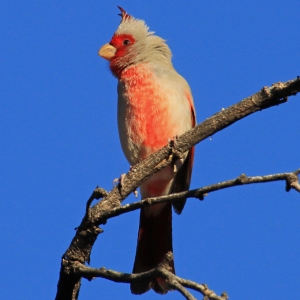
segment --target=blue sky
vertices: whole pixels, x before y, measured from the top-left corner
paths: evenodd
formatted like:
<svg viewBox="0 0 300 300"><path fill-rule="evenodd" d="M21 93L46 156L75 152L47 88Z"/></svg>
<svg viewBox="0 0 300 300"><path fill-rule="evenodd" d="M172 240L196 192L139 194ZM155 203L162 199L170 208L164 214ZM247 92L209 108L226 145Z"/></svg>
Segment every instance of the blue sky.
<svg viewBox="0 0 300 300"><path fill-rule="evenodd" d="M100 46L109 41L119 22L117 5L124 7L130 14L145 21L156 34L166 39L173 53L173 62L177 71L187 79L193 92L198 122L256 92L264 86L300 76L299 1L235 1L131 1L11 1L3 0L0 12L0 77L0 145L1 243L0 251L2 273L0 299L54 299L61 257L68 246L83 216L86 201L97 184L110 191L113 179L129 169L119 144L116 122L116 79L110 74L107 62L96 55ZM202 202L193 199L189 200L182 215L173 219L173 238L176 272L180 276L206 284L217 292L227 291L231 299L295 299L299 298L300 242L300 196L294 190L286 194L283 182L234 188L212 193ZM197 146L192 184L194 188L236 177L242 173L254 176L295 170L300 167L299 148L299 127L300 95L289 99L288 103L255 114L233 125ZM138 224L138 211L108 221L93 248L91 262L92 267L105 267L124 272L131 272L134 259ZM98 279L91 282L83 280L80 299L136 299L130 293L128 285ZM162 299L150 291L139 299ZM183 299L177 292L167 294L163 299ZM131 196L125 203L133 201Z"/></svg>

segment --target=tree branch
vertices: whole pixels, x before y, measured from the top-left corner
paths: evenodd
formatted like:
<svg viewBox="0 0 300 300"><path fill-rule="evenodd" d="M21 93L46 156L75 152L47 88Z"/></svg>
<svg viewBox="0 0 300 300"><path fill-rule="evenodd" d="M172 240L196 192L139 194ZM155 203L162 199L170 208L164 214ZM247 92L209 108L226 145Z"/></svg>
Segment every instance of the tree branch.
<svg viewBox="0 0 300 300"><path fill-rule="evenodd" d="M106 220L120 215L125 213L139 209L142 207L164 202L177 200L181 198L197 198L203 200L208 193L236 186L252 184L257 183L263 183L275 181L286 180L286 192L293 188L300 193L300 186L298 176L300 173L300 169L297 170L293 172L282 173L260 176L249 177L244 174L242 174L237 178L218 183L200 188L183 192L157 197L149 198L139 201L114 208L110 210L104 211L102 217Z"/></svg>
<svg viewBox="0 0 300 300"><path fill-rule="evenodd" d="M207 297L207 299L212 300L225 300L227 299L224 292L221 296L217 296L212 290L209 290L206 284L199 284L195 282L181 278L166 270L165 268L159 267L152 269L146 272L134 274L124 273L104 268L92 268L84 265L80 263L73 263L69 269L71 274L91 280L95 278L104 278L115 282L130 283L136 281L145 280L153 278L158 276L163 278L167 280L171 287L177 290L188 300L195 299L192 294L187 291L186 288L190 288L201 293L202 295Z"/></svg>
<svg viewBox="0 0 300 300"><path fill-rule="evenodd" d="M122 186L119 185L114 188L104 200L93 207L92 214L95 222L101 224L102 211L108 208L107 205L113 207L118 207L122 201L144 181L157 172L178 158L178 153L184 153L194 145L243 118L251 114L261 110L287 102L287 97L296 94L300 91L300 79L298 78L287 82L274 84L272 87L265 87L260 91L253 95L221 111L214 115L184 134L177 138L175 142L171 143L150 156L132 168L122 179Z"/></svg>
<svg viewBox="0 0 300 300"><path fill-rule="evenodd" d="M177 157L186 152L189 148L217 132L229 126L239 120L255 112L287 102L287 97L297 94L300 90L300 81L299 76L297 79L275 84L270 87L265 87L255 94L247 98L238 103L227 108L209 118L191 130L182 135L168 145L151 155L135 166L124 177L122 181L122 186L118 185L112 189L112 191L94 206L88 212L84 217L69 247L63 256L58 285L56 300L78 299L78 291L80 287L80 277L70 276L65 266L64 261L76 261L83 263L89 260L92 247L97 238L98 234L103 231L97 227L106 222L104 217L105 211L119 207L121 202L143 182L151 176L177 159ZM294 187L300 189L299 184ZM92 201L88 203L88 208ZM293 184L288 188L292 188Z"/></svg>

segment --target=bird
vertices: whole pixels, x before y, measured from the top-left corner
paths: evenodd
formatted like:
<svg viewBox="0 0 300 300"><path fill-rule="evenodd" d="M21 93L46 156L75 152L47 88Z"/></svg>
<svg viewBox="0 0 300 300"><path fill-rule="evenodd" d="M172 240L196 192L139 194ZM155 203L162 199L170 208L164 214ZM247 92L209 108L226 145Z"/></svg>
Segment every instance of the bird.
<svg viewBox="0 0 300 300"><path fill-rule="evenodd" d="M194 104L191 90L187 82L173 67L171 51L165 40L152 32L143 20L135 18L127 13L123 8L119 7L120 11L121 21L109 42L101 47L98 54L103 58L109 61L109 66L112 73L117 79L118 107L117 115L119 136L122 149L130 165L132 166L142 161L150 155L165 146L170 142L196 125L196 118ZM172 240L172 206L177 214L181 214L186 201L185 197L175 201L160 203L141 208L136 253L132 273L141 273L162 265L169 271L175 274ZM140 185L141 199L161 196L188 190L190 185L194 156L194 146L173 165L170 165L159 171ZM172 289L164 278L156 278L131 282L130 289L133 294L142 294L151 289L160 294L165 294Z"/></svg>

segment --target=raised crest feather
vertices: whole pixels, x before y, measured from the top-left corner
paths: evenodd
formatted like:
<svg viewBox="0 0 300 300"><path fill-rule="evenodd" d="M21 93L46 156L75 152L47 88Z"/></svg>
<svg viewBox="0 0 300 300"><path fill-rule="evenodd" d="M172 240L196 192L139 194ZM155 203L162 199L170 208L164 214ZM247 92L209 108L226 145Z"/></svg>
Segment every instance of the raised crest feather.
<svg viewBox="0 0 300 300"><path fill-rule="evenodd" d="M127 13L122 7L118 6L119 10L120 8L121 13L117 15L121 16L122 20L121 18L121 22L127 19L131 19L133 17L128 14Z"/></svg>

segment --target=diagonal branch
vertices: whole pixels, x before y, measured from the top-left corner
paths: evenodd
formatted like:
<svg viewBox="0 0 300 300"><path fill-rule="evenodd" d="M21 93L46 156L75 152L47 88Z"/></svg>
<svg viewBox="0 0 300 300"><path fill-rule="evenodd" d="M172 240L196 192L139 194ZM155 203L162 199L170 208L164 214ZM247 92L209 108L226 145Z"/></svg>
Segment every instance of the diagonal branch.
<svg viewBox="0 0 300 300"><path fill-rule="evenodd" d="M121 202L143 182L155 173L174 161L180 154L184 153L190 148L201 141L241 119L251 114L261 110L287 102L287 97L297 94L300 90L300 80L299 77L297 79L275 84L271 87L265 87L255 94L219 112L176 139L176 140L150 156L132 168L132 170L125 175L122 181L122 186L118 185L101 201L97 203L94 207L88 210L88 214L85 215L69 247L63 256L60 273L56 297L56 300L78 299L78 293L80 286L80 276L70 276L65 268L63 261L77 261L83 263L89 260L91 250L96 239L101 230L97 227L105 222L102 214L108 210L119 207Z"/></svg>
<svg viewBox="0 0 300 300"><path fill-rule="evenodd" d="M118 207L122 201L144 181L157 172L168 165L175 160L179 153L184 153L194 145L243 118L251 114L261 110L287 102L287 97L296 94L300 91L300 78L288 82L275 84L271 87L265 87L255 94L217 113L181 136L177 138L175 142L168 145L148 157L137 165L122 178L122 186L116 186L102 202L95 205L91 212L95 222L101 224L101 212L109 207Z"/></svg>

